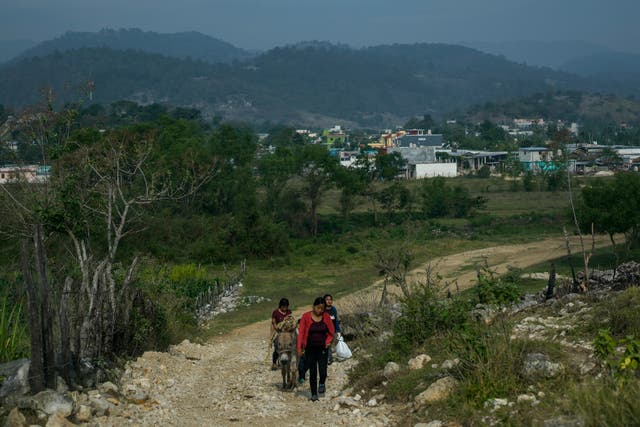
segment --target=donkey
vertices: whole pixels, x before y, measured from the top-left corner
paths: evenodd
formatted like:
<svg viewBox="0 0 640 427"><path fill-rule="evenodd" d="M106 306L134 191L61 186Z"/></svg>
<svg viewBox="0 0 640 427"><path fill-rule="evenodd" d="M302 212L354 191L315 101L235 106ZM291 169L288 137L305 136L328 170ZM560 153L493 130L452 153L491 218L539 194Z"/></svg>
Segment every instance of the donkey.
<svg viewBox="0 0 640 427"><path fill-rule="evenodd" d="M278 332L276 339L276 343L278 354L278 360L281 367L282 379L282 387L286 390L292 390L296 387L297 367L297 353L296 348L297 338L297 334L295 330L291 331L284 331Z"/></svg>

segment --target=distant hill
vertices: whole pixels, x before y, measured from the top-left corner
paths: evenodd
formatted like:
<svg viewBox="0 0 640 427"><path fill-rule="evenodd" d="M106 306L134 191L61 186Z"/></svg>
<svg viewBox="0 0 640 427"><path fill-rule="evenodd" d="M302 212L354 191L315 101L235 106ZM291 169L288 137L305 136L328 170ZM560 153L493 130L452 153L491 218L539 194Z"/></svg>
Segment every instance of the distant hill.
<svg viewBox="0 0 640 427"><path fill-rule="evenodd" d="M612 52L611 49L592 43L581 41L563 41L553 42L531 41L513 41L509 42L462 42L461 45L467 46L484 52L503 56L509 60L519 63L525 63L529 65L543 67L548 67L556 69L563 69L564 64L576 59L594 55Z"/></svg>
<svg viewBox="0 0 640 427"><path fill-rule="evenodd" d="M603 77L618 76L631 76L640 75L640 54L636 54L616 52L605 52L601 53L575 58L562 64L560 68L569 72L584 76L599 76Z"/></svg>
<svg viewBox="0 0 640 427"><path fill-rule="evenodd" d="M488 103L470 108L467 113L465 119L475 122L486 120L497 122L505 122L515 118L542 118L546 120L563 120L567 122L590 123L590 124L623 123L632 124L636 126L640 126L640 101L609 95L593 94L570 91L551 93L539 94L497 103Z"/></svg>
<svg viewBox="0 0 640 427"><path fill-rule="evenodd" d="M59 102L76 100L89 80L95 84L93 102L109 103L122 98L144 103L159 102L202 109L205 114L218 114L226 118L255 121L268 120L309 125L322 125L340 122L375 127L403 123L407 118L428 113L437 117L445 112L491 101L499 101L557 90L601 90L606 92L626 89L567 73L527 66L465 47L440 44L389 45L358 49L315 42L307 42L296 45L276 48L243 63L211 64L203 61L185 60L135 51L121 51L105 48L77 49L41 57L32 57L0 67L0 105L21 106L36 103L40 87L52 86L59 95Z"/></svg>
<svg viewBox="0 0 640 427"><path fill-rule="evenodd" d="M36 42L31 40L25 39L18 39L14 40L0 40L0 63L5 62L15 57L22 52L35 46Z"/></svg>
<svg viewBox="0 0 640 427"><path fill-rule="evenodd" d="M127 50L131 49L151 53L155 53L178 58L190 58L212 63L227 63L237 60L242 60L252 57L250 53L221 40L196 32L184 32L169 34L164 34L133 29L104 29L98 32L68 32L57 38L43 42L26 50L16 57L17 61L28 58L37 57L43 57L54 53L83 48L100 48L104 47L116 50Z"/></svg>

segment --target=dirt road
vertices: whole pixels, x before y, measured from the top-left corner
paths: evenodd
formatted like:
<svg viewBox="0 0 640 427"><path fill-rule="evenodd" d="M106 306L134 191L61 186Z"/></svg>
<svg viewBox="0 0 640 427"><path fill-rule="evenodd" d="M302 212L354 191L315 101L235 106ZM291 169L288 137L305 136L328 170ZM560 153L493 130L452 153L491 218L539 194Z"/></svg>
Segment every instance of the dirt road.
<svg viewBox="0 0 640 427"><path fill-rule="evenodd" d="M168 353L148 352L132 363L122 379L122 389L139 390L149 398L144 404L119 404L113 415L94 420L100 425L109 426L133 425L194 426L314 426L335 425L380 426L397 424L394 414L406 409L386 404L382 395L374 402L365 402L358 398L358 390L342 392L347 383L347 373L355 362L349 361L334 364L329 367L326 396L315 402L310 402L307 382L292 393L279 390L280 374L269 370L268 353L268 320L241 328L212 340L203 346L186 342L173 347ZM476 276L475 265L485 262L498 273L505 272L508 266L523 268L566 254L564 239L548 239L540 242L517 245L499 246L451 255L432 260L431 267L447 281L463 289L473 285ZM423 265L412 272L413 280L420 279L428 265ZM381 288L378 282L363 293L373 295ZM607 239L597 239L597 247L608 244ZM350 296L340 300L346 308ZM384 390L374 390L373 394L383 394ZM577 252L576 242L572 241L573 250Z"/></svg>

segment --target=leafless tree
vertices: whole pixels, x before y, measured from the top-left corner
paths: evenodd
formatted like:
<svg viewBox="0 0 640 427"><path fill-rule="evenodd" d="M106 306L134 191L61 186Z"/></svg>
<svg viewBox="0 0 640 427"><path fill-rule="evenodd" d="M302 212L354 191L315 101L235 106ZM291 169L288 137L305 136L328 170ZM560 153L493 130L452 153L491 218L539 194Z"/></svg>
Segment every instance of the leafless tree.
<svg viewBox="0 0 640 427"><path fill-rule="evenodd" d="M387 250L377 250L377 259L375 265L378 270L385 278L384 283L383 296L386 300L387 290L387 283L390 282L400 287L405 297L409 297L411 293L406 277L410 269L413 258L413 254L405 247L400 247Z"/></svg>
<svg viewBox="0 0 640 427"><path fill-rule="evenodd" d="M64 154L55 159L49 180L29 183L22 180L0 186L0 192L6 201L0 208L10 221L3 229L9 237L22 239L22 268L29 301L32 360L32 390L37 391L45 387L54 387L56 370L60 370L68 381L68 368L82 358L95 358L111 352L117 323L127 325L131 304L131 287L140 258L125 259L119 256L122 241L146 228L141 219L145 208L162 200L175 200L191 196L213 177L218 165L215 160L182 162L179 170L163 168L155 153L156 134L152 131L134 133L124 130L109 131L95 143L82 145L70 140L69 130L73 121L73 113L55 113L50 107L41 112L26 114L20 123L33 140L42 145L43 164L50 165L45 145L56 145ZM46 248L49 240L54 241L58 250L67 247L68 251L57 252L57 258L71 257L64 261L60 261L55 275L50 273ZM62 364L56 367L54 339L57 334ZM54 317L54 306L58 306L58 316ZM60 327L56 335L53 330L56 324Z"/></svg>

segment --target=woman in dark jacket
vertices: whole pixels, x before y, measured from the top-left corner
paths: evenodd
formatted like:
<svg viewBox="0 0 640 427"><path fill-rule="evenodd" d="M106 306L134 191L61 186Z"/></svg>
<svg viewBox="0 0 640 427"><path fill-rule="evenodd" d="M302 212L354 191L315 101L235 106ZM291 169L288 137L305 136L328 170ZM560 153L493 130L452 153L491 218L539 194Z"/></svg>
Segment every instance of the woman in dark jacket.
<svg viewBox="0 0 640 427"><path fill-rule="evenodd" d="M314 301L312 310L303 314L300 320L297 344L298 357L302 356L304 350L305 361L309 370L310 377L311 401L318 401L318 394L323 394L325 391L325 383L327 376L328 349L333 339L335 332L334 326L329 314L324 312L324 298L318 297ZM318 372L319 374L319 386L318 383Z"/></svg>

